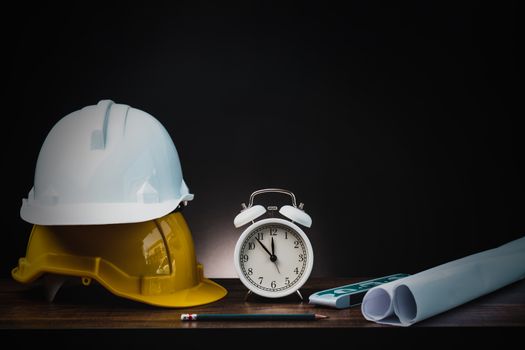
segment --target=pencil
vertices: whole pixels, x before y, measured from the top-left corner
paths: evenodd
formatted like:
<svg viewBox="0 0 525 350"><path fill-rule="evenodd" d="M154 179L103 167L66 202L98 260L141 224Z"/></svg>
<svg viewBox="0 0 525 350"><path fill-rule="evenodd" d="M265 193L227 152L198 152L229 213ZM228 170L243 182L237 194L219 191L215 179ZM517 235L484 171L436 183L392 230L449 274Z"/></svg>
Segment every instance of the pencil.
<svg viewBox="0 0 525 350"><path fill-rule="evenodd" d="M302 314L181 314L181 321L271 321L284 320L307 321L329 318L328 316L310 313L304 313Z"/></svg>

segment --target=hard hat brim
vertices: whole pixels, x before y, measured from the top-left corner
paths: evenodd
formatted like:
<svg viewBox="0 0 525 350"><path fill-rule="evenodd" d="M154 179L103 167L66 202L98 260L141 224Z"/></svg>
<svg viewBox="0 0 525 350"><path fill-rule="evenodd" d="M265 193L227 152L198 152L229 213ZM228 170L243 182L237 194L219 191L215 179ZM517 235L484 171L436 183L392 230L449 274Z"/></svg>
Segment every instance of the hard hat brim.
<svg viewBox="0 0 525 350"><path fill-rule="evenodd" d="M120 296L152 305L157 306L178 308L179 307L189 307L212 303L222 298L227 294L227 290L218 284L208 279L204 278L199 284L189 289L185 289L171 294L152 296L137 295L129 294ZM113 293L118 295L117 293L112 291Z"/></svg>
<svg viewBox="0 0 525 350"><path fill-rule="evenodd" d="M22 205L20 212L22 219L30 223L38 225L93 225L116 224L142 222L156 219L168 214L177 208L182 201L191 201L195 195L187 193L178 199L169 200L158 203L102 203L90 204L92 203L69 205L65 204L61 205L59 204L51 206L41 205L36 201L32 200L24 199Z"/></svg>
<svg viewBox="0 0 525 350"><path fill-rule="evenodd" d="M118 296L148 304L156 306L177 308L197 306L214 302L222 298L227 294L227 290L218 284L204 277L197 285L190 288L180 290L172 293L157 295L146 295L119 290L96 274L82 272L82 274L95 280L112 293ZM20 269L21 265L12 269L12 277L19 282L24 283L29 283L35 281L47 273L75 276L77 275L66 269L47 268L37 269L24 262L25 268Z"/></svg>

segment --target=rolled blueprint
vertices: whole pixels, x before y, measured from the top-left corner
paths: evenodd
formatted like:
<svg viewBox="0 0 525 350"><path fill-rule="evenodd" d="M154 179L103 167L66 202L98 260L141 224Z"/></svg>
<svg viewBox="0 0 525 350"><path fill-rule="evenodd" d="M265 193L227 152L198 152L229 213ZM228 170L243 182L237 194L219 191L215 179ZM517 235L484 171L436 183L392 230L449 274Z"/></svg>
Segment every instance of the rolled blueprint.
<svg viewBox="0 0 525 350"><path fill-rule="evenodd" d="M455 260L408 277L378 286L370 289L364 297L361 308L364 317L368 320L384 324L403 326L409 326L415 323L465 303L525 277L525 236L496 248Z"/></svg>

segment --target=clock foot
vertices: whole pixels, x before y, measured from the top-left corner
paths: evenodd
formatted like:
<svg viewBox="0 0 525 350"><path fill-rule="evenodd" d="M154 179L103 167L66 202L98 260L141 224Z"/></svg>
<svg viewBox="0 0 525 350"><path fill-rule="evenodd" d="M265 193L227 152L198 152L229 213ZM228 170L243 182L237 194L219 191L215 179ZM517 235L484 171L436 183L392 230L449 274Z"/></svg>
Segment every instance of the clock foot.
<svg viewBox="0 0 525 350"><path fill-rule="evenodd" d="M244 297L244 301L248 301L247 300L250 296L252 293L252 291L250 290L248 290Z"/></svg>
<svg viewBox="0 0 525 350"><path fill-rule="evenodd" d="M302 302L304 300L302 295L298 289L296 292L296 293L299 297Z"/></svg>

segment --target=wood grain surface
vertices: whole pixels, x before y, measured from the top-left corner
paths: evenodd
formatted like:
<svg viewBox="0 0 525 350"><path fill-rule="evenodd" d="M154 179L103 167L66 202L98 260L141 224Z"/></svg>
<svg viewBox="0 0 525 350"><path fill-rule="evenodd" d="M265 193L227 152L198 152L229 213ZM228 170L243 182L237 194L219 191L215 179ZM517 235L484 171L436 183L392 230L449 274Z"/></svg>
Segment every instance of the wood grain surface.
<svg viewBox="0 0 525 350"><path fill-rule="evenodd" d="M314 292L358 281L366 278L333 278L331 279L311 279L301 291L306 300L302 302L295 296L275 300L252 297L244 301L246 290L237 279L217 279L216 281L228 289L228 295L218 302L193 308L173 309L154 307L114 296L96 283L86 287L72 283L61 290L52 304L45 300L42 288L37 286L27 286L8 279L0 279L0 329L165 329L266 328L338 328L371 328L386 327L365 320L361 314L359 306L350 309L336 310L307 304L307 297ZM525 281L521 281L493 293L415 325L415 327L457 327L510 326L521 327L525 326ZM180 313L303 313L311 312L329 315L329 319L313 321L199 322L185 323L180 321Z"/></svg>

